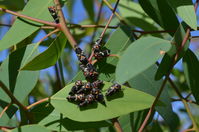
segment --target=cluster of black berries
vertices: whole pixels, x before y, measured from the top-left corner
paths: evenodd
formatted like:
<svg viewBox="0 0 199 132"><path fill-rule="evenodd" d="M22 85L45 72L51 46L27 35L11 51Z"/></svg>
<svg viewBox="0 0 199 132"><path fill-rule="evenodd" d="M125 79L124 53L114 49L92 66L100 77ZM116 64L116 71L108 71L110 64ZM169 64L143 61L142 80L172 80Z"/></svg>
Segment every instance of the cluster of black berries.
<svg viewBox="0 0 199 132"><path fill-rule="evenodd" d="M92 83L88 82L84 83L80 80L79 80L77 81L76 81L74 86L72 87L70 93L69 91L69 96L67 97L68 101L77 102L79 107L85 106L94 102L101 102L102 104L106 104L105 103L104 97L100 89L103 83L103 81L99 80L95 81ZM117 84L113 84L107 91L105 95L106 97L111 96L116 93L120 91L121 89L121 85Z"/></svg>
<svg viewBox="0 0 199 132"><path fill-rule="evenodd" d="M83 73L87 80L97 80L99 74L98 73L94 66L88 62L88 60L81 48L80 48L77 46L75 46L75 51L77 55L78 59L79 60L81 64L80 63L80 67L83 72Z"/></svg>
<svg viewBox="0 0 199 132"><path fill-rule="evenodd" d="M94 57L98 60L100 60L104 58L109 56L110 54L110 50L109 49L103 50L102 51L101 44L101 39L98 39L95 43L92 49L93 49L94 55Z"/></svg>
<svg viewBox="0 0 199 132"><path fill-rule="evenodd" d="M74 86L72 87L70 93L69 91L69 96L67 97L68 101L72 101L80 103L77 105L80 107L84 106L88 104L90 104L96 101L99 102L103 103L103 104L105 103L103 94L101 92L100 88L103 83L103 81L99 80L97 80L92 83L88 82L84 83L80 80L76 81Z"/></svg>
<svg viewBox="0 0 199 132"><path fill-rule="evenodd" d="M55 23L59 23L60 21L59 20L59 16L58 18L57 12L55 6L52 6L48 7L48 9L55 22Z"/></svg>

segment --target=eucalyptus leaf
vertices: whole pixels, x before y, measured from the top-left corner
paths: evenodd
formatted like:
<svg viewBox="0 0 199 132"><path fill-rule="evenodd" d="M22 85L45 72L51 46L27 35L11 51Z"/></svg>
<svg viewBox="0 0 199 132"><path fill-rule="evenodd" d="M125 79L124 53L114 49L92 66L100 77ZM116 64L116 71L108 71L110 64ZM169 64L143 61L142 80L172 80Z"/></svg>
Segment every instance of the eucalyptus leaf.
<svg viewBox="0 0 199 132"><path fill-rule="evenodd" d="M46 128L42 126L38 125L24 125L26 126L22 126L18 128L16 128L10 131L13 132L51 132L51 130L49 130Z"/></svg>
<svg viewBox="0 0 199 132"><path fill-rule="evenodd" d="M168 0L139 0L139 2L145 12L157 23L164 29L167 30L177 30L178 26L179 26L179 22L174 12L167 1ZM170 32L169 34L173 36L174 33Z"/></svg>
<svg viewBox="0 0 199 132"><path fill-rule="evenodd" d="M38 55L34 58L25 64L25 66L20 69L22 70L41 70L49 67L55 65L55 64L60 57L65 47L67 39L66 38L64 34L63 33L59 33L59 34L56 39L52 42L48 49L42 53Z"/></svg>
<svg viewBox="0 0 199 132"><path fill-rule="evenodd" d="M154 20L152 19L147 15L139 4L135 2L126 0L121 0L123 1L120 1L119 5L119 9L121 13L122 17L124 17L126 22L137 27L141 28L146 31L157 30L158 28L154 25L156 24Z"/></svg>
<svg viewBox="0 0 199 132"><path fill-rule="evenodd" d="M55 108L55 110L60 112L65 116L73 120L84 122L89 122L106 120L130 113L131 112L137 111L148 108L151 106L154 100L154 97L152 96L137 90L123 86L122 87L122 91L119 92L111 97L107 100L107 98L105 98L105 105L95 102L94 103L84 107L80 108L77 107L77 104L72 103L68 101L67 100L66 98L71 88L74 84L74 83L68 85L51 97L51 103ZM104 85L102 89L102 92L105 96L107 89L113 84L109 82L104 82Z"/></svg>
<svg viewBox="0 0 199 132"><path fill-rule="evenodd" d="M199 103L199 88L198 90L199 86L199 71L198 66L199 68L199 62L196 55L195 55L189 48L183 58L183 64L185 77L188 85L191 90L194 97L197 103Z"/></svg>
<svg viewBox="0 0 199 132"><path fill-rule="evenodd" d="M32 109L31 112L34 116L35 121L40 125L44 126L49 129L51 130L58 131L62 131L77 130L81 130L91 128L97 128L111 126L112 124L112 123L107 121L91 122L79 122L69 119L62 114L54 110L53 106L47 102L39 105Z"/></svg>
<svg viewBox="0 0 199 132"><path fill-rule="evenodd" d="M164 53L165 53L169 50L171 46L170 41L165 40L153 37L146 37L139 39L132 43L124 52L119 61L117 65L116 72L116 81L120 83L124 83L137 75L141 73L148 68L154 64L155 64L156 61L162 57Z"/></svg>
<svg viewBox="0 0 199 132"><path fill-rule="evenodd" d="M43 24L20 18L17 18L17 19L9 30L0 42L1 43L0 47L0 51L8 48L19 43L20 42L35 32L38 31ZM48 21L53 21L53 20L49 12L48 11L48 6L53 5L53 0L29 0L29 1L21 13L22 14L32 17Z"/></svg>
<svg viewBox="0 0 199 132"><path fill-rule="evenodd" d="M18 49L10 54L3 62L0 67L0 79L13 94L21 103L23 103L25 99L37 83L39 76L39 72L37 71L31 72L33 71L19 71L20 67L28 61L28 59L27 58L32 51L35 47L36 46L32 44L22 48ZM0 89L0 99L8 103L10 103L11 100L10 99L2 89ZM32 57L36 56L38 53L37 49L33 54Z"/></svg>
<svg viewBox="0 0 199 132"><path fill-rule="evenodd" d="M4 8L14 11L22 10L25 5L25 4L24 0L18 0L17 2L13 2L13 0L0 0L0 7L3 8Z"/></svg>
<svg viewBox="0 0 199 132"><path fill-rule="evenodd" d="M178 15L183 19L185 23L191 27L192 29L197 30L197 21L196 14L194 8L194 4L193 6L192 0L167 0L170 5L174 10L177 14Z"/></svg>

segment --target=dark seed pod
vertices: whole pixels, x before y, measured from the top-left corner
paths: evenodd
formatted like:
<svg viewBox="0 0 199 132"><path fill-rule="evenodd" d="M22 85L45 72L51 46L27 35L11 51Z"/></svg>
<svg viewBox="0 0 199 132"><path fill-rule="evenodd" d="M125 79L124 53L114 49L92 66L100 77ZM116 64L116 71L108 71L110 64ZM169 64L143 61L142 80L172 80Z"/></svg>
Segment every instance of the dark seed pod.
<svg viewBox="0 0 199 132"><path fill-rule="evenodd" d="M116 93L117 91L118 93L121 89L121 85L120 85L116 83L114 84L108 89L106 94L104 95L109 96L110 96Z"/></svg>

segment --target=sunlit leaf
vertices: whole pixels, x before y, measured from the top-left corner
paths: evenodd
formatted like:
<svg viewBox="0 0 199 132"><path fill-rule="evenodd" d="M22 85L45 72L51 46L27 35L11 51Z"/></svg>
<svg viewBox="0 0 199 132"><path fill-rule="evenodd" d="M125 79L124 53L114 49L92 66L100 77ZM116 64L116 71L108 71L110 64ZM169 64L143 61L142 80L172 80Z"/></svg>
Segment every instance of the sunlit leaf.
<svg viewBox="0 0 199 132"><path fill-rule="evenodd" d="M120 116L131 112L138 111L144 109L149 108L154 100L154 97L152 96L137 90L123 86L122 87L122 91L112 96L108 101L105 97L105 101L106 103L105 105L96 102L87 106L82 108L78 108L76 104L69 102L66 98L71 88L74 84L74 83L68 85L51 97L51 102L54 107L55 107L55 110L60 112L65 116L73 120L84 122L93 121L98 121L105 120ZM102 89L102 93L105 94L107 89L113 84L109 82L104 82L104 85Z"/></svg>
<svg viewBox="0 0 199 132"><path fill-rule="evenodd" d="M47 68L51 66L55 65L55 64L59 58L61 54L64 49L66 44L66 40L67 40L64 34L62 33L60 33L56 39L52 42L48 49L34 58L26 64L25 65L21 70L39 70Z"/></svg>
<svg viewBox="0 0 199 132"><path fill-rule="evenodd" d="M166 0L168 1L170 5L174 10L177 14L178 15L183 19L185 23L195 30L197 30L197 21L196 14L194 8L194 4L193 6L192 0Z"/></svg>
<svg viewBox="0 0 199 132"><path fill-rule="evenodd" d="M139 39L138 40L134 42L128 47L119 60L116 70L116 81L120 83L123 83L134 77L142 72L151 66L159 59L170 49L171 45L169 41L153 37L147 37Z"/></svg>
<svg viewBox="0 0 199 132"><path fill-rule="evenodd" d="M38 23L27 20L26 19L18 18L14 23L12 26L0 42L0 51L8 48L14 45L15 45L23 40L41 28L39 27L43 25L43 24ZM29 1L21 13L22 14L32 17L37 18L48 21L53 21L53 20L49 12L48 11L48 6L52 5L53 4L53 0L29 0Z"/></svg>
<svg viewBox="0 0 199 132"><path fill-rule="evenodd" d="M76 130L80 130L84 129L93 128L106 127L111 125L113 124L107 121L91 122L80 122L74 121L70 119L69 119L62 114L54 110L53 106L47 102L48 103L43 103L37 106L31 110L31 113L33 113L35 118L34 118L36 122L40 125L44 126L51 130L57 131L61 130L62 131Z"/></svg>

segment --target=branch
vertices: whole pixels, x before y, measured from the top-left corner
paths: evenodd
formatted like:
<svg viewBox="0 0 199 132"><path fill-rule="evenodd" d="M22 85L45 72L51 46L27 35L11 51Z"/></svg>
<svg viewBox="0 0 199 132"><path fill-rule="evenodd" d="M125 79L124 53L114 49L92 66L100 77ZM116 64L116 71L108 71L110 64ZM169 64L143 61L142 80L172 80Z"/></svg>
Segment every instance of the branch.
<svg viewBox="0 0 199 132"><path fill-rule="evenodd" d="M49 98L45 98L43 99L42 99L26 107L27 110L28 108L28 110L35 106L44 102L46 102L50 99Z"/></svg>
<svg viewBox="0 0 199 132"><path fill-rule="evenodd" d="M72 47L74 48L77 44L76 40L74 39L68 28L66 24L66 21L63 14L59 0L54 0L55 5L57 6L58 13L59 19L60 17L60 22L59 27L68 39Z"/></svg>
<svg viewBox="0 0 199 132"><path fill-rule="evenodd" d="M17 105L23 110L31 124L33 121L33 119L31 114L29 113L27 108L22 104L18 101L12 93L12 92L8 90L8 89L1 80L0 82L0 86L4 92L8 95L13 103Z"/></svg>
<svg viewBox="0 0 199 132"><path fill-rule="evenodd" d="M111 5L107 0L103 0L103 1L113 13L114 10L114 7L113 9ZM116 12L114 12L114 13L118 18L120 21L126 24L123 20L123 18Z"/></svg>
<svg viewBox="0 0 199 132"><path fill-rule="evenodd" d="M112 11L112 12L111 16L110 16L108 21L103 31L100 36L101 40L102 39L110 23L111 22L116 10L120 0L117 0L114 8Z"/></svg>
<svg viewBox="0 0 199 132"><path fill-rule="evenodd" d="M59 31L60 31L60 29L57 29L53 30L53 31L49 33L45 36L39 41L40 43L53 34Z"/></svg>
<svg viewBox="0 0 199 132"><path fill-rule="evenodd" d="M4 24L0 23L0 26L4 26L11 27L13 25L8 24Z"/></svg>
<svg viewBox="0 0 199 132"><path fill-rule="evenodd" d="M112 121L113 125L117 132L123 132L123 131L119 122L117 119L118 118L113 118Z"/></svg>
<svg viewBox="0 0 199 132"><path fill-rule="evenodd" d="M0 114L0 119L6 111L12 104L12 102L8 104L3 110Z"/></svg>
<svg viewBox="0 0 199 132"><path fill-rule="evenodd" d="M39 19L38 19L28 16L15 12L7 9L0 8L0 11L2 11L16 16L27 19L33 21L44 24L49 25L55 27L59 26L58 25L58 24L51 22L46 21Z"/></svg>
<svg viewBox="0 0 199 132"><path fill-rule="evenodd" d="M25 111L27 111L26 107L18 101L12 93L12 92L8 90L8 89L1 80L0 82L0 86L5 93L11 98L12 102L16 104L22 109Z"/></svg>

